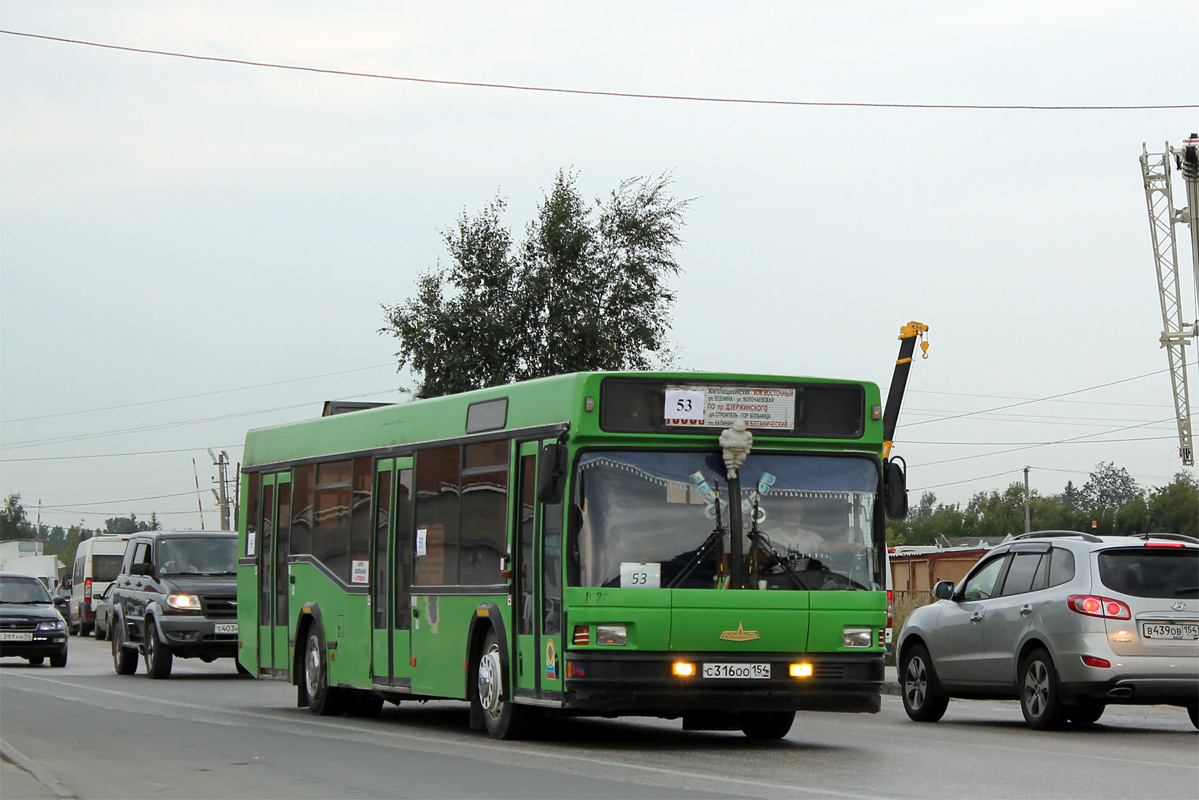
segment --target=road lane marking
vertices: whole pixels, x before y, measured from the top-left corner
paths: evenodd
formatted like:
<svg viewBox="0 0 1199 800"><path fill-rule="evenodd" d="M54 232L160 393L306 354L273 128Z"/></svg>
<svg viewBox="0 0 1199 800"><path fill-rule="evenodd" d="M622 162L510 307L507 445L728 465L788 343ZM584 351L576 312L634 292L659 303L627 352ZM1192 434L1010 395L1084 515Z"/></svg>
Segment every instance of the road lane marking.
<svg viewBox="0 0 1199 800"><path fill-rule="evenodd" d="M566 754L550 752L527 754L517 752L512 747L466 736L437 740L440 744L434 747L430 735L403 733L376 726L364 727L362 723L343 723L312 717L304 720L304 727L335 731L344 738L347 732L356 743L379 745L381 737L403 741L417 746L409 748L421 752L446 755L445 744L462 749L459 757L475 757L482 751L489 754L493 763L537 769L546 769L539 762L546 760L562 762L563 767L553 771L577 776L580 765L594 765L659 776L666 780L656 785L680 787L680 779L686 788L719 792L715 785L780 792L789 797L832 797L850 800L877 800L877 793L858 793L842 790L768 781L753 780L709 774L596 757L592 754ZM84 687L66 680L23 674L21 677L81 690L93 695L98 693L136 701L140 704L148 703L268 722L269 726L241 721L225 721L213 719L192 719L196 722L260 730L267 726L278 732L317 738L323 734L296 726L295 719L282 717L283 712L271 714L151 697L141 694L97 687ZM595 779L612 780L611 772L597 771L592 774ZM10 686L7 682L4 688L40 695L35 689ZM120 708L114 710L130 713L147 713L145 708ZM89 705L111 708L81 696L79 701ZM529 763L514 764L514 757Z"/></svg>

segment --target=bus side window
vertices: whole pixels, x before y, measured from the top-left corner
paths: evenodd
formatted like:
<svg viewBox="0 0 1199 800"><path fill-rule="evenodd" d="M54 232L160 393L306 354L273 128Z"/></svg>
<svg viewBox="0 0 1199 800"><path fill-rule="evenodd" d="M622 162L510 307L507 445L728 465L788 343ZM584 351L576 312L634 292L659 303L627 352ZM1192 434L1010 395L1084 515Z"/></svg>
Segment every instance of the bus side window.
<svg viewBox="0 0 1199 800"><path fill-rule="evenodd" d="M561 633L562 583L563 502L543 507L543 558L542 562L543 584L543 633L547 635L556 635Z"/></svg>
<svg viewBox="0 0 1199 800"><path fill-rule="evenodd" d="M395 512L395 543L396 548L395 569L395 579L392 592L395 598L395 610L394 625L396 630L408 630L411 622L410 608L411 602L410 591L412 575L412 495L413 469L407 468L399 471Z"/></svg>

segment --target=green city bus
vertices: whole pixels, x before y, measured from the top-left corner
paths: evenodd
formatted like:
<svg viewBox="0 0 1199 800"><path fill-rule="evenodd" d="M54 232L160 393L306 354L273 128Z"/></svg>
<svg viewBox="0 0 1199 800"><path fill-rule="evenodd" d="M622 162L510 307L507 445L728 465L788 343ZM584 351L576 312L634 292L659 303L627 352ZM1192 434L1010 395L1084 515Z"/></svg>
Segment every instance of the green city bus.
<svg viewBox="0 0 1199 800"><path fill-rule="evenodd" d="M754 739L785 737L798 710L878 712L884 672L884 634L887 623L885 516L906 511L903 469L885 455L890 443L876 384L812 378L682 372L614 372L570 374L407 403L356 409L247 433L240 490L238 590L239 662L255 676L287 680L298 687L297 703L321 715L375 716L387 701L454 699L470 702L470 725L500 739L528 735L550 714L681 718L686 730L740 730Z"/></svg>

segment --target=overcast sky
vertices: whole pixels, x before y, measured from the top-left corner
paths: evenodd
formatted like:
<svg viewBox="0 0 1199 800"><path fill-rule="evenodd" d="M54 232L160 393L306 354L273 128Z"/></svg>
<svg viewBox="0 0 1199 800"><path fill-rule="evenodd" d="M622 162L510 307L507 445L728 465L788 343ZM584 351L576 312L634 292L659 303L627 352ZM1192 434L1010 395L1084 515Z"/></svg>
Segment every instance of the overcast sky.
<svg viewBox="0 0 1199 800"><path fill-rule="evenodd" d="M560 168L575 169L584 196L604 196L624 178L672 171L676 196L690 198L672 336L687 369L856 378L889 385L900 324L915 319L931 326L929 360L915 363L895 446L908 463L913 502L927 489L947 503L1006 486L1031 465L1031 487L1047 495L1084 482L1099 461L1115 461L1147 488L1166 484L1181 467L1139 158L1199 130L1199 110L1065 110L866 108L612 97L399 81L171 57L0 33L0 494L19 492L31 516L51 525L99 527L107 517L156 512L167 527L199 527L197 472L206 528L217 527L209 447L240 461L246 430L317 416L325 399L399 400L394 339L379 335L382 307L412 295L417 276L445 256L440 232L500 195L509 199L509 223L519 235ZM1199 104L1195 41L1199 6L1179 2L635 3L34 3L0 1L0 27L8 31L196 56L425 79L654 95L806 102L1010 106L1131 106ZM1189 249L1180 230L1186 319L1196 318ZM1068 393L1067 397L984 414L960 415Z"/></svg>

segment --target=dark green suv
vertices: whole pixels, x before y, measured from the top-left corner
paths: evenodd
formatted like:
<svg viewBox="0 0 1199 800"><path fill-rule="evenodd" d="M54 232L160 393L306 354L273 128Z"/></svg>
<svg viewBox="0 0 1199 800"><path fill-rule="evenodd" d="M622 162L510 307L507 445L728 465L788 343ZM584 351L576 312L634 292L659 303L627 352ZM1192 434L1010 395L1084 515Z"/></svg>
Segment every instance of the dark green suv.
<svg viewBox="0 0 1199 800"><path fill-rule="evenodd" d="M143 655L150 678L169 678L174 657L198 658L207 663L222 657L236 658L238 637L236 575L236 536L235 532L171 531L149 531L129 537L120 572L109 591L111 607L110 629L114 669L121 676L136 673L138 656Z"/></svg>

